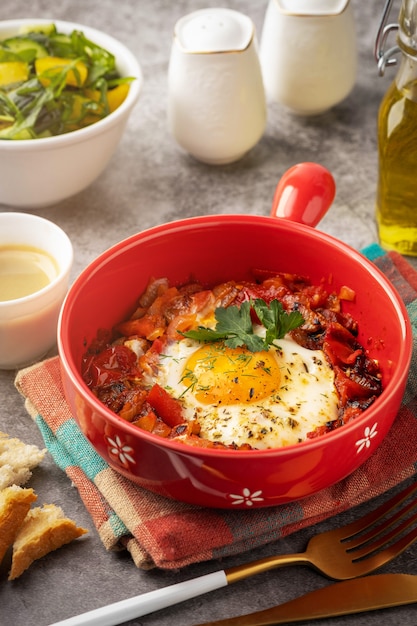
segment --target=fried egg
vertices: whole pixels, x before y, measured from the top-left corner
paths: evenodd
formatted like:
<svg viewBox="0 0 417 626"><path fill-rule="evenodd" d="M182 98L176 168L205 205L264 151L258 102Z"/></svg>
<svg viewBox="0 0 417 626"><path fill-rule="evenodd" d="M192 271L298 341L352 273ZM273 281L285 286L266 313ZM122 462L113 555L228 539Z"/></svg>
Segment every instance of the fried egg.
<svg viewBox="0 0 417 626"><path fill-rule="evenodd" d="M323 352L304 349L287 335L263 352L250 352L246 347L230 348L219 342L205 344L186 338L169 343L160 356L157 372L150 384L157 382L182 403L186 420L196 419L201 427L200 436L211 441L238 445L247 444L257 449L274 448L298 443L306 439L307 433L337 418L338 404L333 371L327 363Z"/></svg>

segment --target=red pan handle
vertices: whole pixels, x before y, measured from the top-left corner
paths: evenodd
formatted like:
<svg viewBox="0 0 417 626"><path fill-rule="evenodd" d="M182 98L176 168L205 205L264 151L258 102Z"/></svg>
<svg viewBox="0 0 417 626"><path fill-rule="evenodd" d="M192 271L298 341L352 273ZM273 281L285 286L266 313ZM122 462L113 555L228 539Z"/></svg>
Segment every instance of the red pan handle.
<svg viewBox="0 0 417 626"><path fill-rule="evenodd" d="M275 191L270 215L277 217L304 224L314 227L318 224L331 205L335 197L336 187L333 175L324 167L314 162L306 162L295 165L285 172L278 184Z"/></svg>

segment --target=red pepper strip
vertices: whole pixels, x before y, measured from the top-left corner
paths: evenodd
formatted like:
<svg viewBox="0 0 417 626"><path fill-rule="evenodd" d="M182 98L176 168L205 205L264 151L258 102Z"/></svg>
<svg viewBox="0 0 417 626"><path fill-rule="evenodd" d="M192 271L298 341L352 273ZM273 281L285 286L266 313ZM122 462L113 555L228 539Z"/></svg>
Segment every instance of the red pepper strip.
<svg viewBox="0 0 417 626"><path fill-rule="evenodd" d="M370 377L364 376L360 377L356 372L351 372L351 376L347 376L345 372L340 368L336 366L334 369L335 375L335 386L339 395L341 407L345 407L347 403L353 400L360 401L371 397L374 395L379 395L380 389L379 383Z"/></svg>
<svg viewBox="0 0 417 626"><path fill-rule="evenodd" d="M179 401L171 396L168 392L155 382L148 394L147 400L152 407L163 421L171 427L176 426L186 421L182 413L182 407Z"/></svg>
<svg viewBox="0 0 417 626"><path fill-rule="evenodd" d="M105 349L97 355L88 358L84 363L84 369L83 373L84 379L90 387L95 387L103 385L108 385L121 378L130 375L134 375L136 370L136 355L133 351L126 347L121 345L117 345Z"/></svg>
<svg viewBox="0 0 417 626"><path fill-rule="evenodd" d="M352 333L340 324L338 323L330 323L326 331L323 345L323 349L330 362L334 367L337 365L353 365L358 357L363 353L363 349L358 343Z"/></svg>
<svg viewBox="0 0 417 626"><path fill-rule="evenodd" d="M361 348L355 350L350 345L331 339L324 342L324 351L329 358L333 366L341 364L348 365L354 365L357 359L363 352Z"/></svg>

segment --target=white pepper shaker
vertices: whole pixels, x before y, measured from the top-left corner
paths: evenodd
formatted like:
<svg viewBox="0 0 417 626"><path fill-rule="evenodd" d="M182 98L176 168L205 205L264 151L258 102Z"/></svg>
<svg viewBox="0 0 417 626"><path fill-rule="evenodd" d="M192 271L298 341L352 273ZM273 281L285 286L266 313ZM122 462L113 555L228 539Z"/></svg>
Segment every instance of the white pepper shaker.
<svg viewBox="0 0 417 626"><path fill-rule="evenodd" d="M250 18L237 11L220 8L213 8L196 11L180 19L175 26L168 75L168 123L170 132L181 147L197 159L210 164L224 164L238 160L244 155L260 140L266 126L266 103L257 47L255 28Z"/></svg>

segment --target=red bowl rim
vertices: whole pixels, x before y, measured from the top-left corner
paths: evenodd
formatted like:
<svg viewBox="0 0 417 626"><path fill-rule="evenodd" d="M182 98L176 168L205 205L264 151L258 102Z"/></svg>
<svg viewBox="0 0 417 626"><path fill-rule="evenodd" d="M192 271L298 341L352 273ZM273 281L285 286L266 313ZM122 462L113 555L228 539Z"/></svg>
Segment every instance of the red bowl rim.
<svg viewBox="0 0 417 626"><path fill-rule="evenodd" d="M61 310L58 323L58 348L61 364L78 393L86 396L91 407L117 428L121 428L131 435L135 435L155 446L163 447L184 455L199 458L203 456L232 459L236 458L273 457L278 453L282 455L291 455L296 450L307 448L312 451L323 446L323 441L329 443L348 436L349 431L356 430L363 421L368 421L371 415L385 411L387 402L399 384L403 384L405 372L408 376L412 353L412 332L410 320L404 303L397 291L381 270L361 253L333 236L305 225L274 217L242 214L220 214L214 215L192 217L161 224L136 233L124 239L107 249L97 257L80 273L69 290ZM363 266L384 289L402 317L404 340L402 344L397 368L384 391L364 413L351 422L322 436L280 448L274 448L263 450L229 450L192 447L142 430L123 420L100 402L85 384L72 357L64 348L66 343L65 332L66 318L78 285L95 272L112 256L128 246L135 245L139 241L167 232L192 228L202 224L218 225L231 221L237 223L246 223L253 224L264 223L276 226L278 220L281 228L292 230L296 230L341 250L350 256L354 262Z"/></svg>

